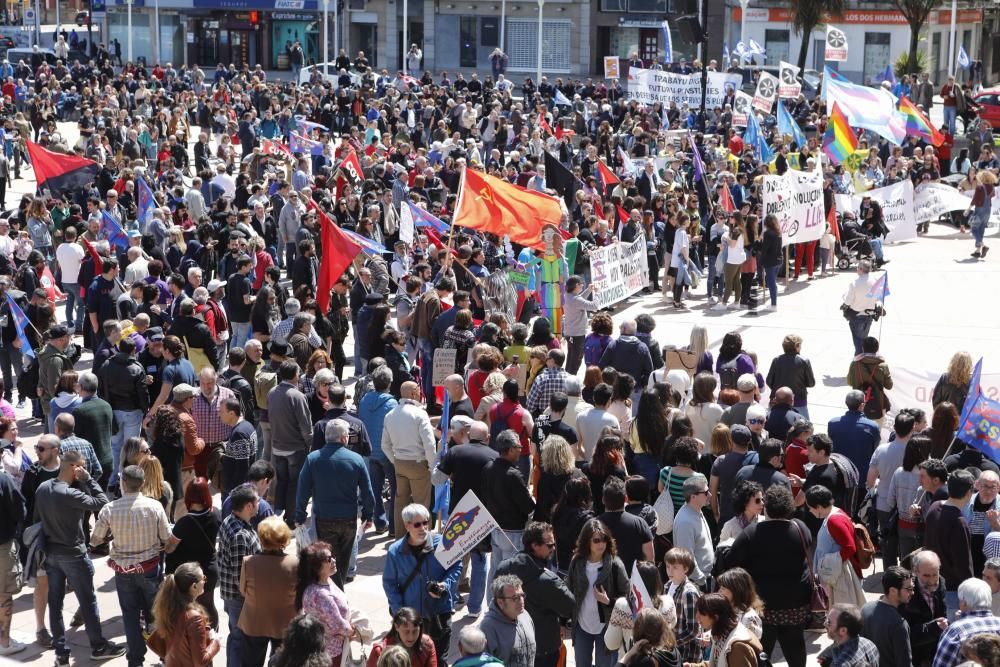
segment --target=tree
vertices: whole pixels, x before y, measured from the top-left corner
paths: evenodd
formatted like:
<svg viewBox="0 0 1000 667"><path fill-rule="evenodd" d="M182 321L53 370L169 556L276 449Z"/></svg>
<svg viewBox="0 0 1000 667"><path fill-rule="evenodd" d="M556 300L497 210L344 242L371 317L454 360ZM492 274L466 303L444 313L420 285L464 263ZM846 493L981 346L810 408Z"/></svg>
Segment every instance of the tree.
<svg viewBox="0 0 1000 667"><path fill-rule="evenodd" d="M797 64L801 72L805 68L807 54L812 34L816 27L825 22L827 17L837 18L842 15L846 4L845 0L799 0L791 3L792 23L795 30L802 37Z"/></svg>
<svg viewBox="0 0 1000 667"><path fill-rule="evenodd" d="M905 17L911 30L907 62L907 73L914 74L918 72L918 57L917 59L919 36L923 27L929 17L931 12L943 4L943 0L893 0L893 4Z"/></svg>

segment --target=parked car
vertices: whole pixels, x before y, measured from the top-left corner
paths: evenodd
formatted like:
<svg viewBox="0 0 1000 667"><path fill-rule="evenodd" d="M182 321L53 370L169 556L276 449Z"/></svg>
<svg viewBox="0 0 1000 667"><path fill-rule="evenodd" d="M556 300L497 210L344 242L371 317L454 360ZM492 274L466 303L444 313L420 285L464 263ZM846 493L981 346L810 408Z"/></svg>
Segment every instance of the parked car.
<svg viewBox="0 0 1000 667"><path fill-rule="evenodd" d="M993 88L989 89L985 89L973 95L974 102L980 106L978 115L980 119L989 124L992 128L996 129L1000 128L1000 88Z"/></svg>
<svg viewBox="0 0 1000 667"><path fill-rule="evenodd" d="M15 47L7 48L3 56L9 60L12 64L16 64L18 61L23 60L30 65L33 53L33 48L25 47ZM88 62L89 58L86 54L81 51L71 49L67 59L63 64L70 65L77 59L82 63ZM42 48L39 51L50 66L55 66L58 59L55 53L52 49ZM0 52L4 46L0 43Z"/></svg>

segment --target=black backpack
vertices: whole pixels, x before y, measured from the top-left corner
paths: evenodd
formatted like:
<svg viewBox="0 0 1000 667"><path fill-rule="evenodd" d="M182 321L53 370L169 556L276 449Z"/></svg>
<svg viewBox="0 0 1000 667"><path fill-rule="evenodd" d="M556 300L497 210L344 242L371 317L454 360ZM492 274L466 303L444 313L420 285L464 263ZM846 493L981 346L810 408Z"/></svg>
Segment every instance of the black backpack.
<svg viewBox="0 0 1000 667"><path fill-rule="evenodd" d="M736 389L738 380L740 375L737 362L739 355L723 365L719 369L720 385L721 389Z"/></svg>
<svg viewBox="0 0 1000 667"><path fill-rule="evenodd" d="M17 379L16 386L20 397L32 397L36 396L36 389L38 385L40 377L40 365L37 352L24 367L22 372Z"/></svg>

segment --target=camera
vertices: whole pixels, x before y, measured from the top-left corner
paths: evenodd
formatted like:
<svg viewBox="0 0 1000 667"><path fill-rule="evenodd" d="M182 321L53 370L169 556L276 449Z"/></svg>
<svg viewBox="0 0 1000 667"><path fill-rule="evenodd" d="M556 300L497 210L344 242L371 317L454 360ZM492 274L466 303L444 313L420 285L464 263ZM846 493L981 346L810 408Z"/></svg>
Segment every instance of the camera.
<svg viewBox="0 0 1000 667"><path fill-rule="evenodd" d="M436 596L441 597L445 595L447 591L447 587L443 583L434 581L429 581L426 585L426 589L427 593Z"/></svg>

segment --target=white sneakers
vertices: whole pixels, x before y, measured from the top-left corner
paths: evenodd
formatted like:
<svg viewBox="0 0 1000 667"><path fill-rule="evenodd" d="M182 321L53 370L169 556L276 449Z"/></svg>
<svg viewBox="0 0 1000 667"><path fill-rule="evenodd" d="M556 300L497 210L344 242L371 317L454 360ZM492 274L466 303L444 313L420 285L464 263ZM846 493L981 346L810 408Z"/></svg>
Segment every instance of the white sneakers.
<svg viewBox="0 0 1000 667"><path fill-rule="evenodd" d="M8 646L4 647L0 646L0 656L6 656L15 654L25 649L26 645L11 638Z"/></svg>

